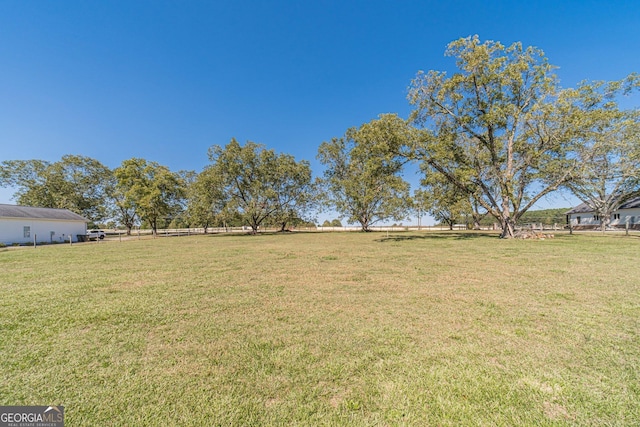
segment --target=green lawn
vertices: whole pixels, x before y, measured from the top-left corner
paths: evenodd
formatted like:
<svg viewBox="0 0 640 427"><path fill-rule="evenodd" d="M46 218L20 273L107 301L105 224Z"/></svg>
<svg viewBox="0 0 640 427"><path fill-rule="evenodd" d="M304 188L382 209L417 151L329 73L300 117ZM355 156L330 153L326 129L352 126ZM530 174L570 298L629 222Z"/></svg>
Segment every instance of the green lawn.
<svg viewBox="0 0 640 427"><path fill-rule="evenodd" d="M482 234L428 233L349 233L287 234L252 236L204 236L49 246L0 251L0 405L64 405L67 426L143 425L637 425L640 421L640 240L637 236L563 235L544 241L509 241Z"/></svg>

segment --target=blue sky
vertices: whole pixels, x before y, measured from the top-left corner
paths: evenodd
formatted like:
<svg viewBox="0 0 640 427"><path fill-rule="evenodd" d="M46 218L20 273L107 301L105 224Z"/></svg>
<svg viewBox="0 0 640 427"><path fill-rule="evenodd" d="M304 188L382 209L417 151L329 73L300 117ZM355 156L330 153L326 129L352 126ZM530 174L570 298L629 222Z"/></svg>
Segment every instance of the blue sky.
<svg viewBox="0 0 640 427"><path fill-rule="evenodd" d="M640 2L632 1L268 1L38 1L0 0L0 160L37 158L56 162L64 153L90 156L113 168L126 159L138 156L164 164L173 170L200 170L208 163L207 150L212 144L224 145L233 137L242 142L251 140L310 161L317 175L322 171L315 158L320 143L389 111L408 116L407 87L419 69L454 71L454 60L443 56L448 42L474 34L507 44L517 41L542 48L557 71L563 86L570 87L582 80L615 80L640 69ZM11 203L12 190L0 189L0 203ZM554 196L547 204L567 206L565 199Z"/></svg>

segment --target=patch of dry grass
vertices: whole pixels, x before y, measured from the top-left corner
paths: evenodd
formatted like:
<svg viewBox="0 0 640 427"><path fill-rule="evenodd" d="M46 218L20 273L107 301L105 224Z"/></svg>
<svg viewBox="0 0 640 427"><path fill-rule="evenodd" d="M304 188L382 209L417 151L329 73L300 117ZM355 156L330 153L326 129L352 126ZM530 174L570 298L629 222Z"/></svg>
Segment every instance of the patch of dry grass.
<svg viewBox="0 0 640 427"><path fill-rule="evenodd" d="M640 420L640 339L640 273L637 261L639 239L604 236L565 236L543 241L504 241L483 234L447 233L341 233L246 236L204 236L38 248L0 253L0 404L64 404L69 425L337 425L523 425L632 424Z"/></svg>

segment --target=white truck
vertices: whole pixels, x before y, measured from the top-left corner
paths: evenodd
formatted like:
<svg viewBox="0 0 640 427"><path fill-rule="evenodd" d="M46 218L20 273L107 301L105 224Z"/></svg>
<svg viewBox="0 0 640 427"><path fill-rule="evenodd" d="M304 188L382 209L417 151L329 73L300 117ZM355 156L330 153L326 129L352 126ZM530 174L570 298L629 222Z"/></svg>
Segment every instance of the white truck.
<svg viewBox="0 0 640 427"><path fill-rule="evenodd" d="M95 239L99 239L102 240L105 238L106 234L103 230L96 229L92 229L87 231L87 239L91 240Z"/></svg>

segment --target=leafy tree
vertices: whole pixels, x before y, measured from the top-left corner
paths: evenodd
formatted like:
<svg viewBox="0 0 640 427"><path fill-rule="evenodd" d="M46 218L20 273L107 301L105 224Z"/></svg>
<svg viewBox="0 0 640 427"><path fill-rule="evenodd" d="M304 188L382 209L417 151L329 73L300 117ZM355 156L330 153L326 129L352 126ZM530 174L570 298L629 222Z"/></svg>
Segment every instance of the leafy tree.
<svg viewBox="0 0 640 427"><path fill-rule="evenodd" d="M171 172L167 167L138 158L133 158L122 162L121 166L114 171L117 182L117 191L123 196L123 205L134 210L137 216L152 229L153 235L157 234L158 224L164 224L167 219L172 219L180 212L185 190L181 177L176 173Z"/></svg>
<svg viewBox="0 0 640 427"><path fill-rule="evenodd" d="M338 219L333 219L330 225L333 227L341 227L343 226L340 220Z"/></svg>
<svg viewBox="0 0 640 427"><path fill-rule="evenodd" d="M224 224L226 218L224 214L225 204L227 200L223 190L223 186L220 178L212 168L206 168L188 185L188 192L187 213L190 223L203 227L206 234L208 228L220 223Z"/></svg>
<svg viewBox="0 0 640 427"><path fill-rule="evenodd" d="M293 223L310 220L309 213L317 199L317 191L316 186L312 179L312 175L309 162L305 161L296 162L293 156L286 154L282 154L277 157L277 165L276 169L272 171L273 183L272 182L275 193L277 209L274 213L274 222L280 226L280 231L285 231L288 223Z"/></svg>
<svg viewBox="0 0 640 427"><path fill-rule="evenodd" d="M416 191L414 198L420 205L422 210L428 212L435 220L448 225L450 230L453 230L453 226L471 213L471 206L467 195L440 174L436 173L429 173L421 182L423 189Z"/></svg>
<svg viewBox="0 0 640 427"><path fill-rule="evenodd" d="M50 162L39 160L11 160L2 162L0 166L0 184L4 186L12 186L18 189L15 196L19 205L68 209L83 216L92 222L97 223L105 221L109 215L107 195L112 183L112 171L98 161L88 157L73 155L64 155L59 162Z"/></svg>
<svg viewBox="0 0 640 427"><path fill-rule="evenodd" d="M597 130L595 118L610 106L600 103L587 103L589 85L584 85L581 92L560 90L557 79L542 51L532 47L524 48L519 42L506 47L498 42L489 41L483 43L476 36L460 39L449 44L446 54L455 57L460 72L449 77L443 72L419 73L410 86L409 99L416 108L412 115L413 122L423 128L415 147L417 157L469 196L500 222L503 230L502 237L513 237L515 222L542 197L554 191L571 180L579 165L575 155L576 149Z"/></svg>
<svg viewBox="0 0 640 427"><path fill-rule="evenodd" d="M333 138L331 142L323 142L319 149L318 158L325 167L323 183L329 191L329 201L339 213L346 216L349 223L359 222L363 231L370 231L370 226L376 222L391 218L399 221L405 217L410 205L409 185L400 176L405 160L400 154L400 150L408 144L411 136L411 130L405 121L393 114L386 114L377 119L358 128L350 128L342 138Z"/></svg>
<svg viewBox="0 0 640 427"><path fill-rule="evenodd" d="M0 177L2 186L7 187L11 186L19 188L14 195L14 197L20 205L26 205L40 207L57 207L57 203L51 192L47 183L49 175L50 162L39 160L10 160L1 162L0 171Z"/></svg>
<svg viewBox="0 0 640 427"><path fill-rule="evenodd" d="M331 227L332 225L332 224L329 220L325 220L322 225L322 227Z"/></svg>
<svg viewBox="0 0 640 427"><path fill-rule="evenodd" d="M272 150L265 149L263 145L248 141L243 147L234 138L225 147L213 146L209 149L209 158L212 163L207 169L209 174L215 178L217 187L221 192L224 207L223 211L229 214L236 211L250 226L254 234L267 219L280 224L284 228L287 222L294 218L302 217L313 198L313 190L310 167L307 161L296 162L292 156L284 154L278 155Z"/></svg>
<svg viewBox="0 0 640 427"><path fill-rule="evenodd" d="M125 227L127 235L131 235L131 231L138 221L135 206L133 199L127 197L127 189L122 186L115 185L111 186L108 192L108 198L110 199L112 208L112 215L117 222Z"/></svg>
<svg viewBox="0 0 640 427"><path fill-rule="evenodd" d="M622 112L613 107L599 115L600 124L592 139L584 141L583 145L576 151L580 166L574 173L573 179L566 184L568 188L600 217L603 233L610 222L612 213L624 203L640 194L640 115L638 111ZM610 100L606 101L610 94L616 92L616 86L620 82L608 83L599 82L589 88L590 102L614 102Z"/></svg>

